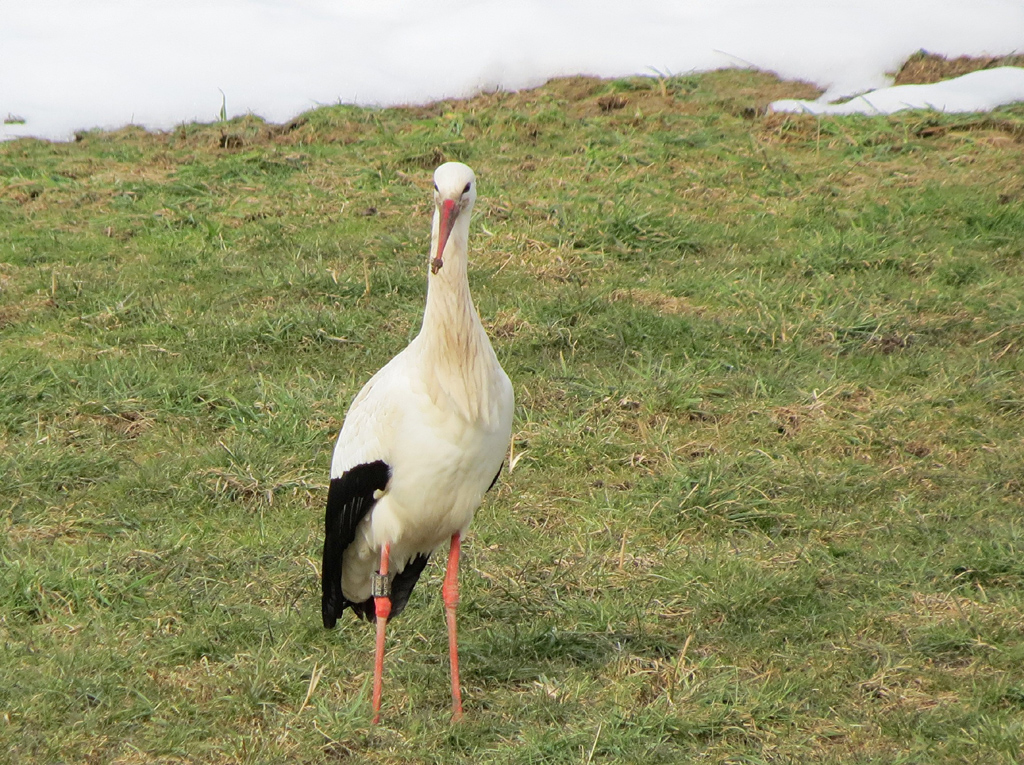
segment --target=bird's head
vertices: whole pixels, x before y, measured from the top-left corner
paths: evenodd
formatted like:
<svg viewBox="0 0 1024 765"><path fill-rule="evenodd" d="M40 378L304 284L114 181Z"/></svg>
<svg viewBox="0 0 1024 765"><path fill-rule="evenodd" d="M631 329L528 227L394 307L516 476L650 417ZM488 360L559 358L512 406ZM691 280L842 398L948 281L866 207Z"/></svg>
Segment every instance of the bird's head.
<svg viewBox="0 0 1024 765"><path fill-rule="evenodd" d="M476 180L473 171L466 165L456 162L448 162L438 167L434 174L434 200L439 223L437 242L437 249L430 262L431 273L436 274L443 265L443 256L446 244L458 218L462 216L469 217L476 197Z"/></svg>

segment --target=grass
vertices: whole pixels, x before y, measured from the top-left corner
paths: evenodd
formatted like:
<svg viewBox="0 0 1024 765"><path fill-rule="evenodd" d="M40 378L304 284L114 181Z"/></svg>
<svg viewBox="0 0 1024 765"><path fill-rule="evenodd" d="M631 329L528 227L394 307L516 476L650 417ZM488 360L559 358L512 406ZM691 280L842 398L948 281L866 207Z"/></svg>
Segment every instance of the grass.
<svg viewBox="0 0 1024 765"><path fill-rule="evenodd" d="M280 127L250 118L153 134L136 129L83 133L70 145L21 140L0 145L0 662L0 752L17 763L576 763L631 762L1016 763L1024 756L1024 440L1024 182L1024 110L1017 106L986 115L821 118L763 114L769 99L814 95L810 88L749 71L653 79L555 81L538 90L402 109L321 108ZM478 305L516 390L515 463L478 514L466 546L461 623L466 722L451 726L438 555L391 634L383 726L368 726L373 632L347 617L333 633L319 626L317 569L327 471L334 437L352 394L417 332L423 303L431 168L447 158L468 161L481 179L470 273Z"/></svg>

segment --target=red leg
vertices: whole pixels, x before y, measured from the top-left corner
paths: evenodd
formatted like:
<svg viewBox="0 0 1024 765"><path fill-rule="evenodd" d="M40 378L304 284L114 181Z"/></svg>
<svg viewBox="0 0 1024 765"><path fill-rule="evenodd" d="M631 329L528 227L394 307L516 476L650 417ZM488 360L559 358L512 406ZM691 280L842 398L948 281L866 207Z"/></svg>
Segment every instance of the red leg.
<svg viewBox="0 0 1024 765"><path fill-rule="evenodd" d="M382 681L386 622L391 612L390 587L383 587L385 594L379 595L375 593L376 633L376 648L373 693L373 724L378 724L380 717L380 706L382 691ZM388 572L390 545L386 544L382 547L379 573L384 582L388 582L387 576Z"/></svg>
<svg viewBox="0 0 1024 765"><path fill-rule="evenodd" d="M461 540L460 534L456 533L452 537L446 573L442 591L448 627L453 705L453 712L452 721L459 721L463 715L458 664L458 651L455 612L456 607L459 601L458 582L458 566Z"/></svg>

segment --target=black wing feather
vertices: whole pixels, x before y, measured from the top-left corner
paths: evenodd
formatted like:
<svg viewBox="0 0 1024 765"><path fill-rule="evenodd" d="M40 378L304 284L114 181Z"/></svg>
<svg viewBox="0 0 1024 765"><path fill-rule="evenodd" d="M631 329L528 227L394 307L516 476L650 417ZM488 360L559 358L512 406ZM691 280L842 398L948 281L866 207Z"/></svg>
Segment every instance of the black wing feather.
<svg viewBox="0 0 1024 765"><path fill-rule="evenodd" d="M354 540L357 526L370 511L376 502L373 495L376 491L385 489L390 477L390 467L383 461L379 460L353 467L340 477L331 480L328 495L325 516L325 536L322 565L322 613L323 623L326 628L333 628L337 619L346 606L353 605L342 596L342 559L344 551Z"/></svg>

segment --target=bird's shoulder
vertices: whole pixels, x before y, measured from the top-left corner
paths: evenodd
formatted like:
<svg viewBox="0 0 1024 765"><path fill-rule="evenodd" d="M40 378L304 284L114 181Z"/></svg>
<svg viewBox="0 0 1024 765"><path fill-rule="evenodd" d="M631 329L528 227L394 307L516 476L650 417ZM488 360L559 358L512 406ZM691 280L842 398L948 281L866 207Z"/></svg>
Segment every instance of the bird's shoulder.
<svg viewBox="0 0 1024 765"><path fill-rule="evenodd" d="M416 383L411 368L411 356L407 347L372 376L354 398L346 414L333 456L331 475L337 477L354 466L379 460L387 460L389 456L389 446L401 421L403 409L408 406Z"/></svg>
<svg viewBox="0 0 1024 765"><path fill-rule="evenodd" d="M394 357L367 381L351 403L347 417L364 409L372 411L391 402L410 386L413 360L415 349L411 344Z"/></svg>

